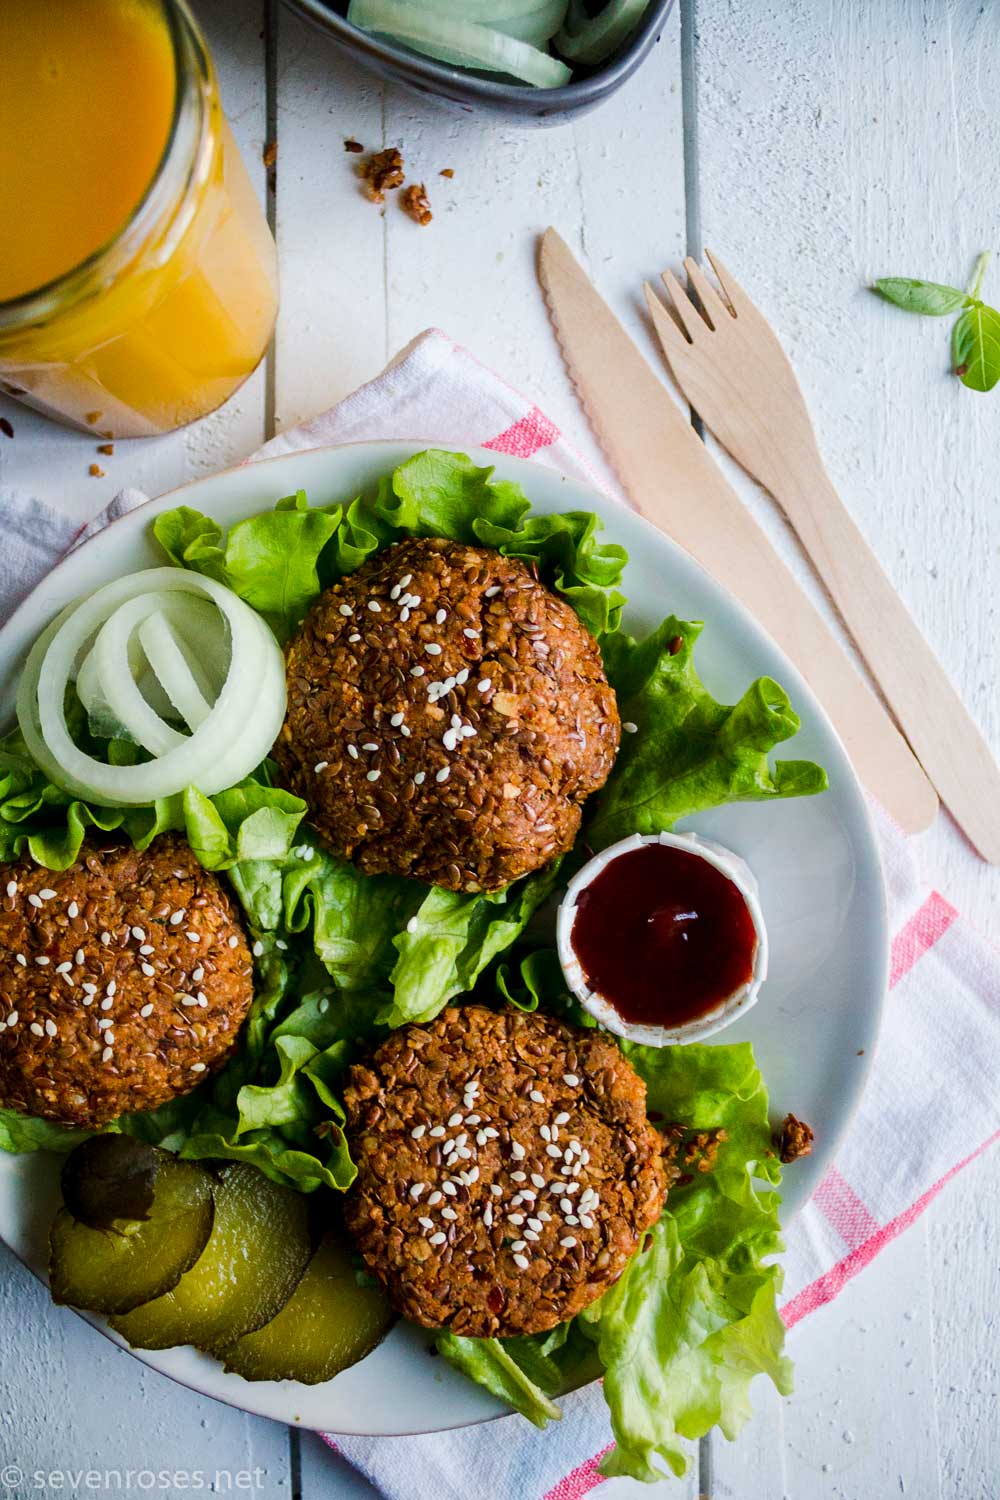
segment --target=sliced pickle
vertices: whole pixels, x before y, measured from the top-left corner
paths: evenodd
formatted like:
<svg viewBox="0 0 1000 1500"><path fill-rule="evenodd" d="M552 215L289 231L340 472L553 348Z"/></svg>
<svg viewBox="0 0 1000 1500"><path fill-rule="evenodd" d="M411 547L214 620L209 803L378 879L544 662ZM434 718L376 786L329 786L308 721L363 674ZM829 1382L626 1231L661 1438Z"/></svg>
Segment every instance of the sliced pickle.
<svg viewBox="0 0 1000 1500"><path fill-rule="evenodd" d="M300 1194L276 1184L252 1166L237 1162L218 1165L214 1187L215 1215L211 1236L200 1258L171 1291L110 1322L136 1348L160 1348L189 1343L206 1350L231 1343L274 1318L292 1294L307 1265L314 1246L307 1200Z"/></svg>
<svg viewBox="0 0 1000 1500"><path fill-rule="evenodd" d="M292 1297L270 1322L219 1352L227 1369L249 1381L292 1380L311 1385L322 1383L370 1354L389 1329L394 1316L385 1296L379 1288L358 1285L347 1247L328 1235L318 1248Z"/></svg>
<svg viewBox="0 0 1000 1500"><path fill-rule="evenodd" d="M144 1303L170 1293L190 1267L197 1262L209 1240L213 1222L213 1183L211 1174L196 1162L182 1161L166 1153L160 1153L148 1219L140 1220L116 1219L109 1229L93 1229L75 1218L66 1207L59 1210L50 1230L50 1283L53 1300L105 1313L124 1314Z"/></svg>
<svg viewBox="0 0 1000 1500"><path fill-rule="evenodd" d="M74 1218L93 1229L109 1229L120 1220L148 1220L153 1204L157 1174L162 1163L173 1159L169 1154L131 1136L119 1134L104 1134L91 1137L69 1152L61 1171L60 1184L65 1205Z"/></svg>

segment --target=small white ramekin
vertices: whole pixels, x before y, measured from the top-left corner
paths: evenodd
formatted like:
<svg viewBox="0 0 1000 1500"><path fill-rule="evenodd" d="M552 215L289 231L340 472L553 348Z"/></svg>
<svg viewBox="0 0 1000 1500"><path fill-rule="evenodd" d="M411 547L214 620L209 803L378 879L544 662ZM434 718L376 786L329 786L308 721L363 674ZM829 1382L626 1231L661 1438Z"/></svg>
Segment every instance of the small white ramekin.
<svg viewBox="0 0 1000 1500"><path fill-rule="evenodd" d="M650 835L634 834L608 847L589 861L570 882L557 914L557 948L567 984L586 1010L610 1031L644 1045L661 1046L699 1041L713 1035L747 1012L755 1003L768 970L768 939L760 905L757 881L743 859L720 845L696 834L665 833ZM645 845L659 843L698 855L725 875L739 890L750 914L757 938L752 978L704 1015L673 1027L649 1026L627 1022L607 998L589 989L571 938L580 893L614 860Z"/></svg>

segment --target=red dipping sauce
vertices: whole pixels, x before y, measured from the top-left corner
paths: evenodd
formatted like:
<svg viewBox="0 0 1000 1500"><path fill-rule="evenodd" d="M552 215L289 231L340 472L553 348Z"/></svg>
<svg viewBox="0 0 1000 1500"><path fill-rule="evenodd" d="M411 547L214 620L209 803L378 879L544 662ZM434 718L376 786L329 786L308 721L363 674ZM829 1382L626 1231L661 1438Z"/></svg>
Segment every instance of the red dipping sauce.
<svg viewBox="0 0 1000 1500"><path fill-rule="evenodd" d="M589 989L607 1000L627 1023L672 1028L705 1016L753 979L757 935L752 915L738 886L705 857L670 845L649 843L614 858L578 895L570 939Z"/></svg>

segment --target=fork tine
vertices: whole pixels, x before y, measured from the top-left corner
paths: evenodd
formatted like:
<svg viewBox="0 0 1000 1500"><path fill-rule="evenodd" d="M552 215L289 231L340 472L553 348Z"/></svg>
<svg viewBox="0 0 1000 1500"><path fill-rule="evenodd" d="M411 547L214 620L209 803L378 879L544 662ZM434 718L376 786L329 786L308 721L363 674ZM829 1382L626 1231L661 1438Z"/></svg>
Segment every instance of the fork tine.
<svg viewBox="0 0 1000 1500"><path fill-rule="evenodd" d="M731 316L728 309L698 263L692 257L686 257L683 263L689 278L697 293L707 321L713 329L719 326L722 317Z"/></svg>
<svg viewBox="0 0 1000 1500"><path fill-rule="evenodd" d="M699 325L704 332L704 322L688 295L670 270L664 270L661 274L661 279L672 301L677 317L687 336L689 342L693 343L696 338Z"/></svg>
<svg viewBox="0 0 1000 1500"><path fill-rule="evenodd" d="M665 354L670 359L682 357L690 346L689 342L668 309L649 283L644 283L644 291L647 304L655 330Z"/></svg>
<svg viewBox="0 0 1000 1500"><path fill-rule="evenodd" d="M714 252L706 248L705 254L725 295L731 306L733 317L752 310L752 303L740 285Z"/></svg>

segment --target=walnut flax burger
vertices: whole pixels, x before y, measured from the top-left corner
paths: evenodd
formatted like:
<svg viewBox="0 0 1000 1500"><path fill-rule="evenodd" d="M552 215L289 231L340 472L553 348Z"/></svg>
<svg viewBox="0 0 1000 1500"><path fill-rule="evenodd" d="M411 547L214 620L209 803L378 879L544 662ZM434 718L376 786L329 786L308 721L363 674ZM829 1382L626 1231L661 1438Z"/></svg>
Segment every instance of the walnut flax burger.
<svg viewBox="0 0 1000 1500"><path fill-rule="evenodd" d="M391 872L457 890L496 891L569 849L578 835L584 799L604 785L614 764L620 737L620 720L597 644L570 606L541 584L523 563L499 553L438 539L411 539L386 549L319 597L287 652L289 713L274 753L290 788L309 802L312 819L329 846L369 874Z"/></svg>
<svg viewBox="0 0 1000 1500"><path fill-rule="evenodd" d="M141 853L128 844L84 845L78 862L55 874L27 859L0 866L0 1106L67 1125L96 1128L126 1113L149 1110L192 1090L229 1057L253 996L251 957L235 905L219 878L202 868L186 841L165 835Z"/></svg>
<svg viewBox="0 0 1000 1500"><path fill-rule="evenodd" d="M663 1208L664 1184L660 1138L646 1118L645 1087L612 1039L596 1030L570 1028L552 1017L471 1005L447 1009L430 1025L411 1025L390 1035L368 1064L354 1067L345 1095L348 1135L359 1176L345 1203L345 1219L368 1268L382 1282L397 1309L416 1323L478 1338L541 1333L575 1316L616 1280Z"/></svg>

